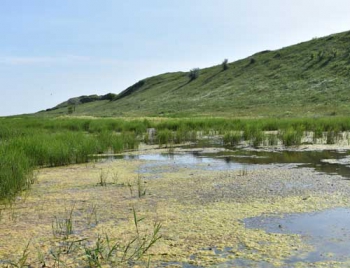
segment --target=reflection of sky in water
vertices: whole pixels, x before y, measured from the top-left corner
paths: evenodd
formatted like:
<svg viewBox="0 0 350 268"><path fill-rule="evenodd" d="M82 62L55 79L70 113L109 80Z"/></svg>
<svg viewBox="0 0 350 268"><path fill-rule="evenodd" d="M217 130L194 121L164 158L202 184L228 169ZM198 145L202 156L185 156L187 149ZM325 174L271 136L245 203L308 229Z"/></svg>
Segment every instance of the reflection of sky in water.
<svg viewBox="0 0 350 268"><path fill-rule="evenodd" d="M95 159L103 159L109 161L113 161L117 159L122 159L131 160L136 159L145 160L151 162L142 165L140 172L151 172L150 168L154 167L159 170L153 172L160 173L163 166L164 172L170 168L174 169L185 168L189 168L207 170L238 170L245 169L249 170L264 166L264 168L273 168L275 165L299 168L305 167L315 169L315 171L325 173L331 175L339 175L350 179L350 167L345 160L347 159L349 152L325 151L279 151L275 152L261 151L249 151L239 150L233 151L207 153L198 151L185 153L167 153L157 154L123 155L113 156L113 155L97 157ZM329 163L324 159L331 159L340 160L339 163Z"/></svg>
<svg viewBox="0 0 350 268"><path fill-rule="evenodd" d="M296 234L301 235L302 239L314 247L314 251L302 257L298 256L298 254L286 261L286 263L294 263L299 261L304 262L313 262L329 260L334 260L343 261L348 258L350 245L350 209L344 208L337 208L328 210L320 212L285 215L283 218L273 217L265 217L265 216L250 218L244 220L245 226L248 228L258 228L270 233Z"/></svg>
<svg viewBox="0 0 350 268"><path fill-rule="evenodd" d="M344 177L350 178L350 167L343 164L322 162L325 159L342 159L348 156L348 152L324 151L311 151L297 152L293 151L271 152L241 151L235 151L212 153L192 152L180 154L169 154L171 153L155 154L126 155L122 158L131 160L136 159L150 161L150 163L144 164L141 168L140 172L151 172L150 168L157 168L157 172L161 172L160 169L164 166L164 172L170 168L176 169L183 168L189 168L207 170L230 170L253 169L263 165L266 168L278 164L279 166L302 167L314 168L316 171L332 175L340 175Z"/></svg>
<svg viewBox="0 0 350 268"><path fill-rule="evenodd" d="M160 168L164 167L164 171L169 171L169 169L174 169L174 171L180 168L189 168L205 170L235 170L244 168L246 165L235 162L228 162L222 159L216 158L203 157L197 156L193 154L151 154L147 155L139 155L132 159L135 159L151 161L150 163L147 163L141 166L140 171L145 173L150 172L155 172L154 168L158 168L158 173ZM130 159L127 156L126 159Z"/></svg>

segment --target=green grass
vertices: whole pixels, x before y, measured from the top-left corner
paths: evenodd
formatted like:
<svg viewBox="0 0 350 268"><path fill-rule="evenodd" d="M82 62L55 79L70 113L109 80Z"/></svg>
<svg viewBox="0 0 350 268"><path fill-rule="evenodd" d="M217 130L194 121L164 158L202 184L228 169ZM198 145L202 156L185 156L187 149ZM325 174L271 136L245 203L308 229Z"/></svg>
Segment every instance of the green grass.
<svg viewBox="0 0 350 268"><path fill-rule="evenodd" d="M11 118L1 119L0 136L1 140L0 145L0 200L10 200L14 198L18 192L28 188L33 181L33 171L35 168L61 166L77 163L87 163L92 155L107 152L118 153L128 150L138 148L139 143L135 132L124 132L124 128L130 131L131 127L126 123L121 121L100 120L101 125L106 129L102 132L97 130L94 132L89 129L90 123L96 121L76 120L59 120L53 119L47 120ZM120 123L124 123L126 127L117 128ZM131 122L130 124L136 132L135 124ZM116 132L110 129L122 130L123 132Z"/></svg>
<svg viewBox="0 0 350 268"><path fill-rule="evenodd" d="M273 119L269 118L255 119L201 118L166 119L162 120L154 119L127 120L108 118L93 119L79 118L36 118L32 117L26 118L18 117L14 118L0 118L0 200L7 199L13 199L17 193L29 187L33 181L33 169L40 167L52 167L87 162L92 155L103 153L118 153L137 148L142 140L150 142L145 134L148 127L155 128L157 133L154 142L161 147L190 141L194 142L198 141L203 133L220 134L225 145L237 146L242 140L248 142L251 146L256 147L263 145L275 145L281 143L287 146L300 144L305 131L314 132L314 143L319 139L324 138L328 144L334 144L339 138L339 133L350 130L350 119L346 117L306 118L291 118ZM278 135L269 133L265 131L277 131Z"/></svg>
<svg viewBox="0 0 350 268"><path fill-rule="evenodd" d="M198 78L191 81L188 76L188 72L167 73L144 79L120 94L118 99L114 101L99 101L78 105L73 115L118 116L157 116L166 117L211 116L238 117L303 117L348 115L350 111L349 103L350 99L350 31L319 38L273 51L264 51L243 59L228 64L228 70L223 70L221 63L222 59L218 59L218 65L208 68L201 69ZM42 116L54 116L67 114L67 106L53 111L38 113ZM250 60L254 57L254 63Z"/></svg>

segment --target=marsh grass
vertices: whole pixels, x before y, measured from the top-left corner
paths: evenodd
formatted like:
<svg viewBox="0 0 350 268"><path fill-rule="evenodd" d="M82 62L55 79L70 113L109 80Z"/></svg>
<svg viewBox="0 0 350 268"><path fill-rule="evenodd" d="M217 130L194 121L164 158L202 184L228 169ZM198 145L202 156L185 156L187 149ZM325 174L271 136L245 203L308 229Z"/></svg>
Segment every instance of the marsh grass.
<svg viewBox="0 0 350 268"><path fill-rule="evenodd" d="M145 185L146 183L142 178L139 172L138 175L136 182L137 188L138 198L141 198L145 196L147 190Z"/></svg>
<svg viewBox="0 0 350 268"><path fill-rule="evenodd" d="M280 139L281 139L283 144L286 146L300 145L303 135L303 130L299 128L300 129L294 129L290 127L286 130L279 133Z"/></svg>
<svg viewBox="0 0 350 268"><path fill-rule="evenodd" d="M107 181L109 172L101 169L100 171L98 185L101 186L107 186Z"/></svg>
<svg viewBox="0 0 350 268"><path fill-rule="evenodd" d="M244 167L239 170L239 176L247 176L248 175L248 171L247 167L244 166Z"/></svg>
<svg viewBox="0 0 350 268"><path fill-rule="evenodd" d="M112 153L119 153L138 148L140 142L145 136L147 129L154 128L157 134L155 140L159 147L172 147L172 145L190 141L197 142L200 138L199 133L212 133L223 135L223 143L227 145L236 146L242 141L248 142L251 146L256 147L263 145L277 145L279 142L285 146L300 145L304 132L314 132L314 143L324 139L327 144L332 144L338 141L340 132L350 131L350 120L346 117L332 117L327 118L294 118L272 119L268 118L254 119L206 118L189 118L158 120L139 119L135 120L104 118L98 119L74 118L2 118L0 127L0 200L13 200L17 193L29 188L33 181L33 170L39 167L51 167L88 162L93 155L107 152ZM278 137L264 134L270 131L279 131Z"/></svg>
<svg viewBox="0 0 350 268"><path fill-rule="evenodd" d="M52 232L54 237L57 238L61 237L65 240L69 239L70 235L74 234L73 233L73 219L74 205L70 210L65 213L66 215L62 218L55 216L53 221L52 224Z"/></svg>
<svg viewBox="0 0 350 268"><path fill-rule="evenodd" d="M139 218L134 207L132 207L132 221L134 228L125 240L125 238L112 237L109 232L97 233L95 238L79 238L75 236L71 236L73 229L72 223L74 207L65 213L68 215L61 219L56 216L52 227L54 235L54 240L45 241L41 244L36 245L37 251L37 257L35 260L29 250L30 240L18 260L9 262L10 267L39 267L38 264L42 267L131 267L137 264L144 267L149 265L151 257L145 258L145 256L151 247L162 237L160 231L162 226L159 222L155 222L148 229L144 222L145 218ZM29 256L31 258L29 263Z"/></svg>
<svg viewBox="0 0 350 268"><path fill-rule="evenodd" d="M88 226L95 226L97 225L99 220L98 219L98 209L97 205L93 204L88 208L88 210L86 212L86 221Z"/></svg>
<svg viewBox="0 0 350 268"><path fill-rule="evenodd" d="M144 219L145 218L139 218L134 208L132 208L133 214L133 220L135 228L135 235L130 240L123 244L116 240L110 238L107 233L102 236L98 233L96 240L89 246L88 244L84 244L83 248L85 253L87 265L90 267L101 267L106 264L110 265L114 265L117 267L125 265L132 266L145 255L150 248L162 237L160 234L161 224L157 222L154 223L151 234L143 234L140 230L139 226Z"/></svg>
<svg viewBox="0 0 350 268"><path fill-rule="evenodd" d="M118 171L114 171L112 174L112 179L114 184L117 185L125 185L120 183L121 177L119 172Z"/></svg>
<svg viewBox="0 0 350 268"><path fill-rule="evenodd" d="M22 151L14 150L9 146L4 145L0 147L0 200L12 200L18 192L29 188L33 181L33 165L26 155Z"/></svg>
<svg viewBox="0 0 350 268"><path fill-rule="evenodd" d="M90 134L81 130L87 128L87 120L82 120L79 124L79 120L44 120L40 121L32 119L26 120L11 120L3 120L6 124L0 126L0 134L2 138L0 142L0 200L13 200L17 193L29 188L32 183L36 181L34 170L39 167L54 167L88 162L92 155L110 151L117 153L137 148L139 144L136 133L130 132L116 133L113 131L103 131ZM133 124L133 129L140 131L141 127L137 127L139 124ZM131 127L126 127L126 124L119 129L126 129L130 131ZM120 119L118 123L123 124Z"/></svg>
<svg viewBox="0 0 350 268"><path fill-rule="evenodd" d="M239 145L242 140L242 134L239 132L227 132L229 133L225 133L225 135L223 137L223 143L226 145L235 146Z"/></svg>
<svg viewBox="0 0 350 268"><path fill-rule="evenodd" d="M168 146L172 141L173 143L173 134L171 130L165 129L166 130L161 130L157 132L157 136L158 144L160 148L165 145L165 147L169 147Z"/></svg>
<svg viewBox="0 0 350 268"><path fill-rule="evenodd" d="M29 246L31 242L30 239L27 244L23 250L21 256L17 261L13 262L10 263L12 267L20 268L29 267L31 266L27 264L27 261L30 253L29 248Z"/></svg>
<svg viewBox="0 0 350 268"><path fill-rule="evenodd" d="M269 133L270 134L266 134L265 145L270 146L277 146L279 141L279 138L278 140L277 134L273 134Z"/></svg>

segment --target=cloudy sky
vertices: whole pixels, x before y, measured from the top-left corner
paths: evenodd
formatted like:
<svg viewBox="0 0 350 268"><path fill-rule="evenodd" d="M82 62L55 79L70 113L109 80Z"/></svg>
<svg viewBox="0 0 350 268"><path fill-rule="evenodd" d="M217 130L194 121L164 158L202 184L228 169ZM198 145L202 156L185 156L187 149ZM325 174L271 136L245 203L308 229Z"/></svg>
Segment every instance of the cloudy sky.
<svg viewBox="0 0 350 268"><path fill-rule="evenodd" d="M175 0L46 0L0 0L0 116L34 112L51 107L72 97L91 94L117 93L134 83L144 78L166 72L185 71L195 67L203 68L221 63L226 58L233 61L267 49L276 49L329 34L350 30L350 0Z"/></svg>

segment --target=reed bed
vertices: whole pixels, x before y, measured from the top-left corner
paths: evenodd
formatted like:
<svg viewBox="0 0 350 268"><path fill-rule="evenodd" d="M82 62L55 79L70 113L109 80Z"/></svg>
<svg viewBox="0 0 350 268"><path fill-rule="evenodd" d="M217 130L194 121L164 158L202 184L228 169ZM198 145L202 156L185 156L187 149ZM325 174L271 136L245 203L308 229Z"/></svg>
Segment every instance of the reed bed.
<svg viewBox="0 0 350 268"><path fill-rule="evenodd" d="M138 148L139 142L156 143L161 147L190 141L195 142L204 134L208 136L221 135L223 144L235 146L244 141L255 147L263 145L274 145L281 144L288 146L301 144L304 133L313 132L314 143L318 140L324 140L329 144L335 143L340 137L342 132L350 131L350 119L345 117L313 118L291 118L273 119L269 118L255 119L205 118L157 119L83 118L68 118L9 117L0 119L0 199L11 199L20 191L29 187L33 170L39 167L52 167L87 162L90 155L108 152L117 153ZM149 137L146 131L150 128L155 128L156 137ZM277 134L265 134L268 132L276 132Z"/></svg>

